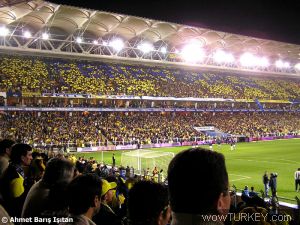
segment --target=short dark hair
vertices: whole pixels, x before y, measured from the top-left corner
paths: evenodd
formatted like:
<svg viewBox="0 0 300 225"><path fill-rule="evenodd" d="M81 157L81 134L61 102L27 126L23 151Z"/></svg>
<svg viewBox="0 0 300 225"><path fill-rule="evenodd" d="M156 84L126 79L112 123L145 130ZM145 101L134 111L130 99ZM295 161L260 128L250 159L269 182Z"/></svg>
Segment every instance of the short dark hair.
<svg viewBox="0 0 300 225"><path fill-rule="evenodd" d="M27 154L27 152L32 151L32 147L30 145L22 143L19 143L12 146L12 147L10 159L12 160L10 161L17 164L21 163L22 159L21 158L22 156L26 156Z"/></svg>
<svg viewBox="0 0 300 225"><path fill-rule="evenodd" d="M59 183L70 182L72 177L74 173L74 165L69 160L62 158L51 158L46 165L45 172L42 179L43 182L50 187L55 185Z"/></svg>
<svg viewBox="0 0 300 225"><path fill-rule="evenodd" d="M102 182L100 178L96 175L94 174L83 174L85 175L80 175L75 178L71 182L68 187L68 198L69 212L75 215L79 215L87 212L90 207L94 207L94 200L95 196L99 196L99 200L100 199L102 188Z"/></svg>
<svg viewBox="0 0 300 225"><path fill-rule="evenodd" d="M161 184L150 181L138 181L129 192L128 203L128 218L131 225L156 225L160 214L168 206L169 202L168 195L168 189Z"/></svg>
<svg viewBox="0 0 300 225"><path fill-rule="evenodd" d="M195 148L183 151L177 154L171 161L168 168L168 181L171 209L176 213L200 214L217 213L217 202L221 193L228 194L228 176L226 168L225 161L223 154L201 148Z"/></svg>
<svg viewBox="0 0 300 225"><path fill-rule="evenodd" d="M4 154L5 152L6 154L6 149L12 147L15 142L12 140L8 139L4 139L0 141L0 155Z"/></svg>

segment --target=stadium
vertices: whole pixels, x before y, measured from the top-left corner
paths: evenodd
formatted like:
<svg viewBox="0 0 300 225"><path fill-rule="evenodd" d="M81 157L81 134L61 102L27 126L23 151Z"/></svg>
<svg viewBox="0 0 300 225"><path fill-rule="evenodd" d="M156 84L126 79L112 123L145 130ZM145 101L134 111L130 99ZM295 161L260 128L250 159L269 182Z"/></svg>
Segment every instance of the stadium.
<svg viewBox="0 0 300 225"><path fill-rule="evenodd" d="M169 163L176 154L187 149L201 147L224 154L228 171L230 185L239 200L245 186L253 186L258 195L268 202L272 198L266 198L262 178L265 172L278 174L278 186L276 196L282 208L294 218L290 224L299 224L299 191L295 192L294 173L300 166L300 72L300 45L252 37L133 16L57 4L40 0L28 1L4 1L0 8L0 138L30 145L36 154L29 168L37 172L33 183L41 179L47 160L52 157L64 157L72 161L80 173L96 173L102 177L114 175L129 180L135 178L167 183L167 172ZM153 168L159 169L154 174ZM113 153L116 160L112 161Z"/></svg>

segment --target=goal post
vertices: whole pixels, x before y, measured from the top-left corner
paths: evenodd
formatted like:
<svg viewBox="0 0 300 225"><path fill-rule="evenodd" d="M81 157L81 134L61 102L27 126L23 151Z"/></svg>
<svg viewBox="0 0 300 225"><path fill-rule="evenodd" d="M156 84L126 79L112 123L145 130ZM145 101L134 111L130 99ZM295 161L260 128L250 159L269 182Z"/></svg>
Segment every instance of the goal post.
<svg viewBox="0 0 300 225"><path fill-rule="evenodd" d="M127 152L123 152L121 156L121 165L126 167L127 166L131 167L131 166L135 169L135 173L138 174L142 174L144 170L150 169L151 172L155 166L156 166L159 171L162 169L163 171L163 175L166 176L169 163L172 159L174 157L174 153L170 152L156 151L151 150L139 149L140 150L136 150Z"/></svg>

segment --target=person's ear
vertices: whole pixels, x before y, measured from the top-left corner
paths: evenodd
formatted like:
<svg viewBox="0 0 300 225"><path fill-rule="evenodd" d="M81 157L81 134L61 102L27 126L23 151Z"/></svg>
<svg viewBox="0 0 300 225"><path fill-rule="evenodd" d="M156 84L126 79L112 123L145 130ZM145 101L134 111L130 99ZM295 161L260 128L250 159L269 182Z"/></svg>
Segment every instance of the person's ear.
<svg viewBox="0 0 300 225"><path fill-rule="evenodd" d="M224 215L228 213L230 207L230 203L231 199L229 193L221 193L219 196L219 198L217 202L217 211L220 213L218 214Z"/></svg>
<svg viewBox="0 0 300 225"><path fill-rule="evenodd" d="M99 206L101 202L101 198L100 197L96 195L94 198L93 204L92 207L98 207Z"/></svg>

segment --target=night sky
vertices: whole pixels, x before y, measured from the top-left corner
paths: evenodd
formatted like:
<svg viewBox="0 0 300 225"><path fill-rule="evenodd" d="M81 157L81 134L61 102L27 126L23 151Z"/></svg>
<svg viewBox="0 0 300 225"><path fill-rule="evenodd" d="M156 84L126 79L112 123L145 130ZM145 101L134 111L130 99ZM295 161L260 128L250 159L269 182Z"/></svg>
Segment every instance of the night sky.
<svg viewBox="0 0 300 225"><path fill-rule="evenodd" d="M298 44L300 44L300 0L235 0L229 1L203 0L193 1L189 0L173 1L154 0L150 1L124 0L74 0L70 1L50 0L52 2L99 10L112 12L142 17L164 21L200 27L255 37Z"/></svg>

